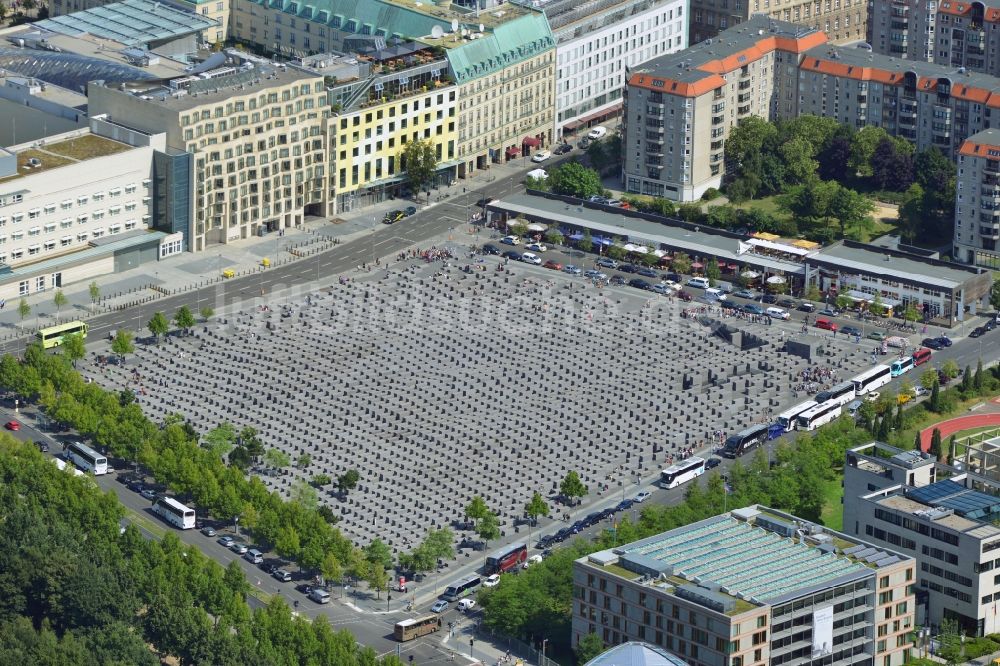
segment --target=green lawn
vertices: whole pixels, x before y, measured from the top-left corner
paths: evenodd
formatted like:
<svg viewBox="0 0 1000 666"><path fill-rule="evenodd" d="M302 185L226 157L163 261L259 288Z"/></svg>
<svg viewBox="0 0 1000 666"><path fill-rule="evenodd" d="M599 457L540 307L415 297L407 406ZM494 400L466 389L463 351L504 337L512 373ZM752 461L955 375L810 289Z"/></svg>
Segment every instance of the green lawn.
<svg viewBox="0 0 1000 666"><path fill-rule="evenodd" d="M842 475L838 475L835 479L828 480L824 483L823 490L825 499L824 506L821 516L821 522L824 526L836 531L842 531L843 527L843 510L842 497L843 499Z"/></svg>
<svg viewBox="0 0 1000 666"><path fill-rule="evenodd" d="M787 218L791 216L780 210L776 201L777 196L771 196L758 199L750 200L734 206L739 209L746 210L756 209L774 216L778 218Z"/></svg>

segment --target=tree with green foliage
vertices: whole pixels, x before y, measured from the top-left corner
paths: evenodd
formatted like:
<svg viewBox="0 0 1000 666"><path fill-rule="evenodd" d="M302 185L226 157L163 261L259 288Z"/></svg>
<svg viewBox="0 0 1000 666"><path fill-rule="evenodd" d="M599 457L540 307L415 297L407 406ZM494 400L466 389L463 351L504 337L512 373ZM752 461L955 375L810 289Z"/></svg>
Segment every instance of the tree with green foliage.
<svg viewBox="0 0 1000 666"><path fill-rule="evenodd" d="M593 242L591 234L588 228L587 230L584 231L583 236L576 244L579 249L584 252L591 252L593 249Z"/></svg>
<svg viewBox="0 0 1000 666"><path fill-rule="evenodd" d="M551 192L558 194L572 196L584 199L588 197L601 194L603 188L599 174L595 170L590 169L575 161L571 161L549 170L548 177L548 182Z"/></svg>
<svg viewBox="0 0 1000 666"><path fill-rule="evenodd" d="M524 512L529 518L532 525L536 524L538 517L548 515L550 510L549 506L544 500L542 496L539 492L535 491L532 496L531 500L524 506Z"/></svg>
<svg viewBox="0 0 1000 666"><path fill-rule="evenodd" d="M264 454L264 462L267 467L278 469L283 469L289 467L291 464L291 457L288 453L276 448L268 448Z"/></svg>
<svg viewBox="0 0 1000 666"><path fill-rule="evenodd" d="M940 391L940 385L937 376L935 372L935 380L931 387L928 402L928 408L934 412L941 412Z"/></svg>
<svg viewBox="0 0 1000 666"><path fill-rule="evenodd" d="M817 285L812 283L806 287L804 297L806 300L816 302L820 301L822 299L822 295Z"/></svg>
<svg viewBox="0 0 1000 666"><path fill-rule="evenodd" d="M169 322L162 312L156 312L148 322L147 327L150 332L154 337L155 341L159 343L162 336L166 335L169 329Z"/></svg>
<svg viewBox="0 0 1000 666"><path fill-rule="evenodd" d="M961 371L957 363L954 359L948 359L941 365L941 372L950 379L953 379L959 375Z"/></svg>
<svg viewBox="0 0 1000 666"><path fill-rule="evenodd" d="M330 475L323 473L312 475L310 480L310 484L318 488L329 485L334 481Z"/></svg>
<svg viewBox="0 0 1000 666"><path fill-rule="evenodd" d="M118 329L112 342L111 347L111 351L119 357L120 361L124 364L127 355L134 353L135 349L134 342L134 337L132 332L122 329Z"/></svg>
<svg viewBox="0 0 1000 666"><path fill-rule="evenodd" d="M525 190L548 191L549 187L546 177L538 177L526 176L525 181Z"/></svg>
<svg viewBox="0 0 1000 666"><path fill-rule="evenodd" d="M942 439L940 430L938 428L934 428L929 447L929 453L933 456L935 460L940 461L942 454Z"/></svg>
<svg viewBox="0 0 1000 666"><path fill-rule="evenodd" d="M393 562L392 549L379 539L375 537L364 549L364 554L366 559L372 564L381 566L383 570L391 567Z"/></svg>
<svg viewBox="0 0 1000 666"><path fill-rule="evenodd" d="M884 128L871 125L868 125L856 132L853 136L851 142L851 150L847 165L850 171L849 176L856 174L865 177L873 176L872 163L872 158L878 145L884 140L889 140L890 136Z"/></svg>
<svg viewBox="0 0 1000 666"><path fill-rule="evenodd" d="M417 196L432 180L436 172L438 164L438 156L437 149L431 140L416 141L410 140L401 150L399 158L401 168L405 171L407 180L414 192Z"/></svg>
<svg viewBox="0 0 1000 666"><path fill-rule="evenodd" d="M678 274L685 275L690 274L692 263L691 258L685 252L678 252L673 255L671 266L672 270Z"/></svg>
<svg viewBox="0 0 1000 666"><path fill-rule="evenodd" d="M578 664L585 664L600 655L605 649L604 641L595 633L589 633L580 638L579 642L574 650Z"/></svg>
<svg viewBox="0 0 1000 666"><path fill-rule="evenodd" d="M70 334L63 336L61 346L62 352L70 361L74 369L77 362L86 356L86 351L83 334Z"/></svg>
<svg viewBox="0 0 1000 666"><path fill-rule="evenodd" d="M984 380L982 359L980 358L977 362L977 367L973 376L972 385L976 391L981 391L984 386Z"/></svg>
<svg viewBox="0 0 1000 666"><path fill-rule="evenodd" d="M203 322L207 323L214 315L214 309L208 306L205 306L200 309L200 314L202 318Z"/></svg>
<svg viewBox="0 0 1000 666"><path fill-rule="evenodd" d="M564 245L565 239L562 233L556 228L550 228L545 233L544 238L547 243L554 246L559 246Z"/></svg>
<svg viewBox="0 0 1000 666"><path fill-rule="evenodd" d="M174 324L186 333L195 325L195 318L188 306L184 305L176 311L174 318Z"/></svg>
<svg viewBox="0 0 1000 666"><path fill-rule="evenodd" d="M835 304L838 309L846 311L852 308L855 304L855 300L845 294L839 294L835 300Z"/></svg>
<svg viewBox="0 0 1000 666"><path fill-rule="evenodd" d="M921 185L915 182L911 184L905 193L903 199L898 208L897 227L902 239L906 243L912 244L919 237L924 225L924 218L925 192Z"/></svg>
<svg viewBox="0 0 1000 666"><path fill-rule="evenodd" d="M488 511L479 521L476 527L476 534L487 544L500 536L499 523L498 519L495 513Z"/></svg>
<svg viewBox="0 0 1000 666"><path fill-rule="evenodd" d="M476 494L465 508L464 514L468 518L472 520L474 525L486 515L490 511L482 497Z"/></svg>
<svg viewBox="0 0 1000 666"><path fill-rule="evenodd" d="M716 257L712 256L707 261L705 265L705 275L708 280L711 287L715 287L721 278L721 271L718 265L718 261Z"/></svg>
<svg viewBox="0 0 1000 666"><path fill-rule="evenodd" d="M61 307L65 306L68 302L67 298L61 289L55 292L53 298L53 302L57 309L57 314L61 311Z"/></svg>
<svg viewBox="0 0 1000 666"><path fill-rule="evenodd" d="M622 246L617 243L613 243L612 245L608 246L606 252L607 256L615 260L616 261L620 261L624 259L626 255L626 251Z"/></svg>
<svg viewBox="0 0 1000 666"><path fill-rule="evenodd" d="M365 580L368 584L370 588L376 590L376 599L380 598L381 592L387 589L389 584L389 577L385 568L378 564L373 564L368 568L368 572Z"/></svg>
<svg viewBox="0 0 1000 666"><path fill-rule="evenodd" d="M93 305L96 305L100 299L101 295L101 291L97 281L93 281L89 284L88 289L89 295Z"/></svg>
<svg viewBox="0 0 1000 666"><path fill-rule="evenodd" d="M972 374L970 366L967 365L965 368L960 385L960 391L963 393L968 393L972 387Z"/></svg>
<svg viewBox="0 0 1000 666"><path fill-rule="evenodd" d="M19 302L18 307L18 312L20 320L23 324L24 319L30 315L31 311L31 307L28 303L26 299L22 297Z"/></svg>
<svg viewBox="0 0 1000 666"><path fill-rule="evenodd" d="M992 283L991 290L990 289L989 301L994 310L1000 311L1000 277Z"/></svg>
<svg viewBox="0 0 1000 666"><path fill-rule="evenodd" d="M356 488L360 478L358 471L354 469L348 469L345 473L337 477L337 487L338 491L342 496L346 497L348 492Z"/></svg>
<svg viewBox="0 0 1000 666"><path fill-rule="evenodd" d="M576 500L581 499L588 494L589 490L587 486L583 483L578 474L575 470L570 470L561 482L559 487L560 492L567 501L571 503L576 503Z"/></svg>
<svg viewBox="0 0 1000 666"><path fill-rule="evenodd" d="M223 422L213 429L205 433L202 438L202 446L209 450L216 458L220 460L224 459L236 444L237 436L235 427L230 422Z"/></svg>
<svg viewBox="0 0 1000 666"><path fill-rule="evenodd" d="M924 242L936 242L952 236L954 222L956 191L956 163L935 146L917 153L914 157L914 174L916 182L922 187L924 193L921 232L919 236Z"/></svg>

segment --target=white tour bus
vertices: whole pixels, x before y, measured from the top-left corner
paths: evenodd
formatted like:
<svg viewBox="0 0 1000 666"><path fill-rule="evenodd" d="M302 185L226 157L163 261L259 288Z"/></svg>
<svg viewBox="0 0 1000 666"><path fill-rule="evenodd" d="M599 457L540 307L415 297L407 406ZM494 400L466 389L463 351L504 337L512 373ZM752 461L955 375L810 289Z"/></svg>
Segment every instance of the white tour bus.
<svg viewBox="0 0 1000 666"><path fill-rule="evenodd" d="M809 400L796 405L781 413L777 417L777 423L784 428L785 432L789 432L795 430L797 426L797 417L807 411L818 405L817 401Z"/></svg>
<svg viewBox="0 0 1000 666"><path fill-rule="evenodd" d="M829 402L833 402L839 405L844 405L855 399L856 395L855 385L853 381L845 381L815 395L815 401L820 404Z"/></svg>
<svg viewBox="0 0 1000 666"><path fill-rule="evenodd" d="M65 450L66 457L78 467L86 471L90 471L95 475L102 475L108 473L108 469L107 458L80 442L74 441Z"/></svg>
<svg viewBox="0 0 1000 666"><path fill-rule="evenodd" d="M862 395L886 385L891 381L892 377L890 365L884 364L880 364L858 375L852 379L855 386L855 391L858 396Z"/></svg>
<svg viewBox="0 0 1000 666"><path fill-rule="evenodd" d="M839 417L842 413L843 405L836 401L829 401L820 404L799 416L797 428L801 430L811 431Z"/></svg>
<svg viewBox="0 0 1000 666"><path fill-rule="evenodd" d="M164 497L157 500L153 507L153 511L166 521L172 524L179 529L193 529L196 524L196 515L194 510L189 508L172 498Z"/></svg>
<svg viewBox="0 0 1000 666"><path fill-rule="evenodd" d="M661 486L668 489L677 487L696 478L704 473L705 469L706 461L702 458L694 456L674 464L667 468L661 471L661 477L660 482Z"/></svg>

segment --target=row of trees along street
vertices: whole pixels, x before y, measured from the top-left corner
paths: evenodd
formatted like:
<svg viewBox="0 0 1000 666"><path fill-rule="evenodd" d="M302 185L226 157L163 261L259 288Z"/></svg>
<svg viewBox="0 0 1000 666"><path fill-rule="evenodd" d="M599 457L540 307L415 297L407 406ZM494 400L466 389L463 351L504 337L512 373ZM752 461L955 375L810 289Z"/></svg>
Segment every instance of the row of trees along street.
<svg viewBox="0 0 1000 666"><path fill-rule="evenodd" d="M0 435L0 653L5 663L75 666L156 666L168 659L182 665L242 666L246 664L335 664L339 666L402 666L396 655L378 656L371 648L359 646L347 630L334 630L323 616L313 620L293 613L278 596L270 600L266 607L252 612L245 600L250 588L236 560L224 568L169 533L161 540L146 540L133 525L119 533L119 522L126 513L113 494L101 492L91 479L60 470L29 443L20 443L5 433ZM176 423L168 437L186 439Z"/></svg>

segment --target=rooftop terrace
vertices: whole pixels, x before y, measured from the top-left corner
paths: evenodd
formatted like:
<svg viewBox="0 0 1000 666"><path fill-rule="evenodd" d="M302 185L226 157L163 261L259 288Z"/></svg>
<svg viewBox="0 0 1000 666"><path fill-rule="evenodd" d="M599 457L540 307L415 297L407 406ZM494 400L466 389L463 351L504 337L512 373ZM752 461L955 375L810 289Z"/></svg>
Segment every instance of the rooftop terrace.
<svg viewBox="0 0 1000 666"><path fill-rule="evenodd" d="M8 182L20 177L35 174L74 163L131 150L132 146L93 134L85 134L80 136L17 151L18 174L0 179L0 183Z"/></svg>

